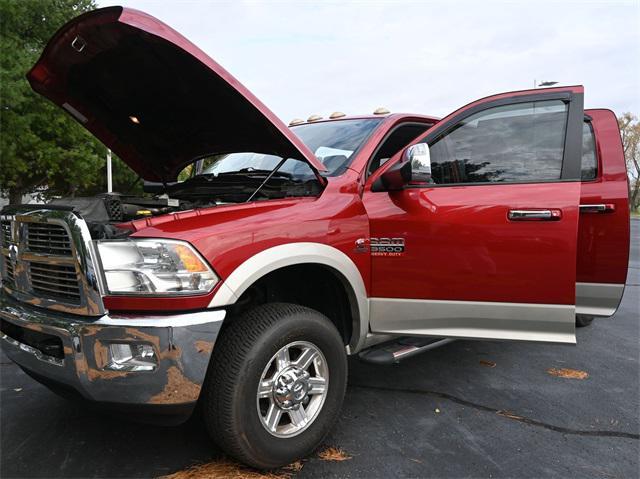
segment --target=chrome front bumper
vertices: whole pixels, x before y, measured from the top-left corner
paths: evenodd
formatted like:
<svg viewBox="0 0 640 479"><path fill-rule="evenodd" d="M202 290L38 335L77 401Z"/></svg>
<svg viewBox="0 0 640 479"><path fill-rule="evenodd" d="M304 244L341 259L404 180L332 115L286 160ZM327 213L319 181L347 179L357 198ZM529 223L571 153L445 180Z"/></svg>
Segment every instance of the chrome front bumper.
<svg viewBox="0 0 640 479"><path fill-rule="evenodd" d="M0 317L3 329L0 335L6 355L26 371L44 382L72 388L84 398L96 402L123 405L185 406L181 409L191 410L198 399L215 342L226 313L223 309L175 315L116 316L105 315L97 319L54 312L21 303L0 291ZM107 369L110 343L128 343L151 344L158 364L153 371L119 371ZM23 334L13 326L61 338L63 357L54 357L43 351L14 338Z"/></svg>

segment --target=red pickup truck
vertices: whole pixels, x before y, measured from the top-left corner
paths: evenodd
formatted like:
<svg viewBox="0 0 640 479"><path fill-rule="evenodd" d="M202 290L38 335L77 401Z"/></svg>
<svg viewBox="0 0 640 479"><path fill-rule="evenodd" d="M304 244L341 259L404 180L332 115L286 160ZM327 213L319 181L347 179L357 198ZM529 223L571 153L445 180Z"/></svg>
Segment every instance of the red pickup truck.
<svg viewBox="0 0 640 479"><path fill-rule="evenodd" d="M34 90L64 109L135 170L155 194L139 198L113 195L57 200L50 204L9 206L2 211L2 292L0 298L1 335L6 355L33 377L57 391L113 407L164 416L168 420L188 418L199 401L210 435L230 455L259 468L278 467L314 450L338 417L347 382L347 356L358 354L365 360L386 364L459 338L575 343L575 326L615 313L625 285L629 245L628 189L621 140L614 113L605 109L583 110L583 87L575 86L503 93L471 102L442 119L416 114L382 114L309 121L286 127L271 111L216 62L167 25L142 12L113 6L82 15L56 33L27 77Z"/></svg>

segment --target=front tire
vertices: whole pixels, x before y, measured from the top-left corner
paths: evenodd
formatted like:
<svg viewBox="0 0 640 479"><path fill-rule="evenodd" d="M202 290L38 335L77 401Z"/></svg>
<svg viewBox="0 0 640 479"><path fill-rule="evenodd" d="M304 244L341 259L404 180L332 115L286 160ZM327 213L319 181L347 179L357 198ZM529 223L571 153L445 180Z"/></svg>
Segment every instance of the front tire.
<svg viewBox="0 0 640 479"><path fill-rule="evenodd" d="M203 412L208 431L214 440L225 452L242 462L260 469L270 469L282 466L311 453L322 441L338 418L345 392L347 379L347 364L344 344L338 331L328 318L316 311L297 305L281 303L272 303L256 307L230 323L223 331L215 346L203 392Z"/></svg>

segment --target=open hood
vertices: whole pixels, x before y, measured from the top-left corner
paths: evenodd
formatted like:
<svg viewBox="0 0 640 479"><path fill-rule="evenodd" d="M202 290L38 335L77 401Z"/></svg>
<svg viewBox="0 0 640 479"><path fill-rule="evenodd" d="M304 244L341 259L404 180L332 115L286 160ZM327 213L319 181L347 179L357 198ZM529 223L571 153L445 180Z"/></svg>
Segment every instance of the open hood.
<svg viewBox="0 0 640 479"><path fill-rule="evenodd" d="M259 100L222 67L180 34L159 20L143 12L121 7L110 7L83 14L62 27L49 42L39 60L26 76L33 89L63 108L120 157L146 181L173 181L184 165L204 155L249 151L277 155L307 161L316 172L325 170L324 166L302 142Z"/></svg>

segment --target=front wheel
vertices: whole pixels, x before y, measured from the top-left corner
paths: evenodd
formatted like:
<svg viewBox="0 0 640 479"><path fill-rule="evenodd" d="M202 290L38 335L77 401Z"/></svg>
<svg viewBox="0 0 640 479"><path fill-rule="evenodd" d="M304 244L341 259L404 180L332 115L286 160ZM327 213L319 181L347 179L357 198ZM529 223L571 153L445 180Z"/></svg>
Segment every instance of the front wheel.
<svg viewBox="0 0 640 479"><path fill-rule="evenodd" d="M577 314L576 317L576 326L579 327L585 327L590 326L592 322L594 318L595 317L581 314Z"/></svg>
<svg viewBox="0 0 640 479"><path fill-rule="evenodd" d="M347 366L345 350L340 334L328 318L316 311L292 304L273 303L257 307L231 322L221 335L214 349L212 361L203 392L203 411L208 430L218 445L230 455L247 464L262 469L269 469L285 465L312 452L322 441L336 421L341 408L347 381Z"/></svg>

